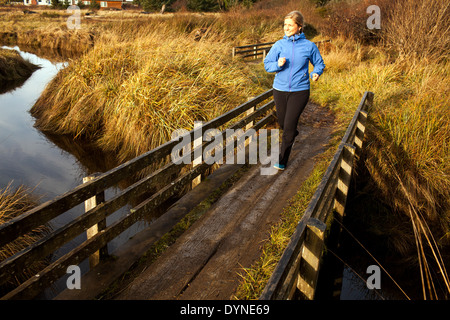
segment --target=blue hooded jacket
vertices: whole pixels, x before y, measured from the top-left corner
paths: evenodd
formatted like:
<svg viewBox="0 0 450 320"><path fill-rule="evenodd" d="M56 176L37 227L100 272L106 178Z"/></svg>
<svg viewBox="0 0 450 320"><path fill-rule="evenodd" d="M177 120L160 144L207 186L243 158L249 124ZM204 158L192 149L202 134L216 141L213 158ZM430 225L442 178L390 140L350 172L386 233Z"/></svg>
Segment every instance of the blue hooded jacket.
<svg viewBox="0 0 450 320"><path fill-rule="evenodd" d="M289 37L285 36L274 44L264 60L264 64L266 72L276 72L273 88L279 91L292 92L306 90L310 89L309 70L309 62L311 62L314 68L311 74L316 73L321 76L325 67L324 62L316 45L312 42L306 39L304 33L300 33ZM278 60L281 56L286 58L286 63L281 67L278 66Z"/></svg>

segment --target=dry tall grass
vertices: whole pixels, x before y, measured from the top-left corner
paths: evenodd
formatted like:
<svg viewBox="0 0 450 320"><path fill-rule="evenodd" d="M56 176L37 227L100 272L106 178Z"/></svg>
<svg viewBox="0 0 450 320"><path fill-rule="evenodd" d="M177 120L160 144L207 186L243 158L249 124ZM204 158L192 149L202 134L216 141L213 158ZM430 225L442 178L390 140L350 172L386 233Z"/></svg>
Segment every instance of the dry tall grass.
<svg viewBox="0 0 450 320"><path fill-rule="evenodd" d="M21 186L13 190L11 183L0 190L0 225L35 207L38 203L38 200L27 187ZM27 247L39 239L49 231L46 227L39 227L31 232L0 248L0 262ZM6 283L0 287L0 292L9 286L18 284L27 279L45 266L45 262L36 262L24 269L22 274L18 273Z"/></svg>
<svg viewBox="0 0 450 320"><path fill-rule="evenodd" d="M64 11L56 10L43 10L39 8L36 14L24 14L13 6L10 11L4 12L0 12L0 45L11 45L11 44L36 48L44 48L62 52L69 52L73 54L80 54L91 48L94 42L95 34L95 28L91 28L91 25L85 20L83 29L77 30L69 30L67 26L67 19L71 14Z"/></svg>
<svg viewBox="0 0 450 320"><path fill-rule="evenodd" d="M138 22L134 25L120 25L101 36L93 49L78 60L73 62L50 83L30 112L37 118L36 124L41 130L64 134L69 134L75 137L84 136L97 141L99 146L105 150L117 152L121 160L129 159L153 148L168 140L175 129L183 128L190 129L195 121L212 119L243 102L248 98L266 89L270 82L260 83L257 75L244 63L232 63L229 42L212 40L194 41L191 33L177 29L181 27L188 28L189 24L181 23L177 26L173 24Z"/></svg>
<svg viewBox="0 0 450 320"><path fill-rule="evenodd" d="M449 36L450 30L450 5L449 1L433 0L416 1L410 0L397 0L388 2L384 1L384 19L385 21L382 35L386 45L399 53L401 58L407 59L416 58L424 59L424 62L447 61L449 56L450 48L450 40Z"/></svg>

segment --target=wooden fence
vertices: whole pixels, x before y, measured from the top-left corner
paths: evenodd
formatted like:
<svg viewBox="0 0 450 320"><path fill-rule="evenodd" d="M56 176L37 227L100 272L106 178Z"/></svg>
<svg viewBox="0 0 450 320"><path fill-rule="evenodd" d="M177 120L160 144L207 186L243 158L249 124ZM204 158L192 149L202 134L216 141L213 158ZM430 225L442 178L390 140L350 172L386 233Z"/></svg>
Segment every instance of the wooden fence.
<svg viewBox="0 0 450 320"><path fill-rule="evenodd" d="M256 61L260 56L264 60L267 54L275 42L269 42L265 43L261 43L242 46L232 47L232 57L234 58L238 56L242 57L243 59L247 58L251 58ZM331 42L331 40L324 40L322 41L314 42L320 49L320 45L323 43Z"/></svg>
<svg viewBox="0 0 450 320"><path fill-rule="evenodd" d="M109 199L105 200L105 190L118 184L130 176L134 176L150 166L167 159L183 137L178 137L105 173L86 178L83 184L5 223L0 226L0 248L12 242L19 237L32 231L80 204L85 203L86 212L58 229L51 232L25 249L0 262L0 286L29 267L33 262L43 260L62 246L81 234L87 233L87 240L59 258L6 294L0 299L32 299L67 273L67 268L72 265L78 265L88 257L93 267L108 254L106 247L108 243L147 214L160 207L165 201L189 187L193 181L210 169L211 165L203 162L195 166L191 164L175 164L170 161ZM189 132L191 141L200 134L200 138L207 129L220 129L225 142L226 129L242 129L246 132L250 129L257 130L266 125L273 117L274 102L272 98L272 89ZM184 173L154 193L110 225L106 225L105 218L145 194L163 177L180 174L180 168L185 168ZM213 141L201 142L199 148L203 151L209 144L214 143ZM190 156L197 154L197 149L193 146ZM236 141L232 141L232 148L236 148ZM230 150L228 145L223 149Z"/></svg>
<svg viewBox="0 0 450 320"><path fill-rule="evenodd" d="M359 153L363 142L368 110L373 102L374 93L365 92L352 120L343 138L310 203L300 221L260 298L262 300L310 299L314 299L324 244L324 237L327 226L327 221L331 217L341 220L343 219L348 190L352 171L354 156Z"/></svg>

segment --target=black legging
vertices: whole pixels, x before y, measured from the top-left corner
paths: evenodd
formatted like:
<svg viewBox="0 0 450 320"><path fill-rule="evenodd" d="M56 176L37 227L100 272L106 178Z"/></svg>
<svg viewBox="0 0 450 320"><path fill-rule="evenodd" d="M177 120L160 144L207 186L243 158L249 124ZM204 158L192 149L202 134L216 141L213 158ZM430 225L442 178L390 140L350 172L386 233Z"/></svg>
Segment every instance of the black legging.
<svg viewBox="0 0 450 320"><path fill-rule="evenodd" d="M283 131L281 148L279 158L279 164L286 166L295 138L298 134L297 126L299 118L305 107L309 99L310 94L310 90L307 90L295 92L285 92L274 89L273 91L273 95L276 107L278 122Z"/></svg>

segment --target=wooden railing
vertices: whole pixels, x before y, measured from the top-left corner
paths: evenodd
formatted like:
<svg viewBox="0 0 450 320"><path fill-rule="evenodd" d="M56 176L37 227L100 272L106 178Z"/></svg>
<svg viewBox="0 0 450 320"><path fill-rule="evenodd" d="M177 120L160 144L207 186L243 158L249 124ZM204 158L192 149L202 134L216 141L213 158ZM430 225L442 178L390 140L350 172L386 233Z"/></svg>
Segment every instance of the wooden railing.
<svg viewBox="0 0 450 320"><path fill-rule="evenodd" d="M58 229L51 232L22 251L0 262L0 286L29 267L33 262L43 260L62 246L79 235L88 233L87 240L76 247L3 296L2 299L29 299L34 297L63 276L69 266L79 264L89 257L93 266L108 254L105 245L153 210L161 206L166 200L178 194L202 174L206 174L211 165L203 162L196 166L189 164L175 164L171 161L121 191L110 199L106 200L104 194L105 190L118 184L122 181L167 158L183 137L178 137L105 173L87 178L83 184L5 223L0 226L0 247L4 246L82 203L86 203L86 212ZM197 130L201 130L200 138L206 130L223 128L222 137L226 137L226 129L257 130L267 124L273 117L274 102L272 98L272 89L216 118L203 124L201 128L192 129L188 134L193 142L198 135ZM178 177L154 193L110 225L106 225L105 218L150 191L155 184L163 178L175 174L179 174L182 167L188 168L187 172ZM201 142L199 147L202 151L213 141ZM198 153L193 146L190 156ZM237 145L232 141L233 147ZM229 145L223 147L228 149Z"/></svg>
<svg viewBox="0 0 450 320"><path fill-rule="evenodd" d="M251 58L256 59L260 56L262 56L264 60L267 53L275 42L269 42L267 43L261 43L243 46L239 46L235 47L232 48L232 57L235 58L236 56L240 56L245 59L246 58L253 57Z"/></svg>
<svg viewBox="0 0 450 320"><path fill-rule="evenodd" d="M299 223L263 292L259 300L314 299L324 244L324 238L328 219L332 217L342 221L353 165L354 156L359 153L363 142L368 110L372 104L374 95L370 92L365 92L360 103L334 156L322 179L320 184Z"/></svg>
<svg viewBox="0 0 450 320"><path fill-rule="evenodd" d="M247 58L251 58L255 60L260 57L264 60L267 54L275 42L269 42L265 43L261 43L242 46L232 47L232 57L234 58L238 56L242 57L243 59ZM322 41L313 42L320 48L320 45L323 43L331 42L331 40L324 40Z"/></svg>

